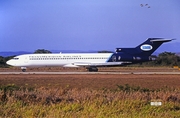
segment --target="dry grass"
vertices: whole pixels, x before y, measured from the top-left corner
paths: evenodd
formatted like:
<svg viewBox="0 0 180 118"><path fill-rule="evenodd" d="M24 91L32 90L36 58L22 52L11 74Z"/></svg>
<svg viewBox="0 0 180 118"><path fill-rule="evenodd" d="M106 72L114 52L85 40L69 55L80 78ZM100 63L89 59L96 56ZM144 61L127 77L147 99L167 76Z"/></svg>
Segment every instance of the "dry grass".
<svg viewBox="0 0 180 118"><path fill-rule="evenodd" d="M50 118L63 117L71 118L98 117L96 118L109 117L115 118L124 117L131 117L136 118L143 117L150 118L148 117L161 118L180 117L180 80L179 75L133 75L135 74L127 75L68 75L25 75L0 75L0 117L12 117L16 118L33 117L46 117ZM141 71L139 70L148 71L157 71L157 67L156 69L150 68L148 70L141 68L139 69L127 68L123 71ZM152 101L162 101L162 106L151 106L150 103ZM172 69L171 69L169 67L169 71L177 71ZM118 70L115 67L114 70ZM106 71L105 69L100 71ZM168 69L163 69L167 71ZM161 71L163 71L161 67Z"/></svg>
<svg viewBox="0 0 180 118"><path fill-rule="evenodd" d="M118 89L116 91L108 90L103 90L81 89L77 89L75 88L71 89L67 87L65 88L56 88L58 89L52 88L50 89L42 87L38 88L39 89L33 88L24 88L18 87L14 85L10 85L2 88L0 95L1 100L0 103L0 116L3 117L74 117L72 118L79 117L163 117L167 118L172 117L180 117L180 95L177 89L173 90L151 91L147 92L137 91L126 91ZM157 107L150 106L151 100L160 100L164 105Z"/></svg>

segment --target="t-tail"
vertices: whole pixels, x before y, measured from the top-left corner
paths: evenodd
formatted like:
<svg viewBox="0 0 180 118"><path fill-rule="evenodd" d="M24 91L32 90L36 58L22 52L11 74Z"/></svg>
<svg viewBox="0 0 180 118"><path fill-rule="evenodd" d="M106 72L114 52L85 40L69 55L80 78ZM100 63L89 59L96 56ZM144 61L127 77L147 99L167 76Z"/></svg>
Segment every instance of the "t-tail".
<svg viewBox="0 0 180 118"><path fill-rule="evenodd" d="M133 55L138 55L149 56L162 44L166 42L168 42L173 40L175 39L171 39L157 38L148 38L146 41L134 48L116 48L116 52L123 52Z"/></svg>

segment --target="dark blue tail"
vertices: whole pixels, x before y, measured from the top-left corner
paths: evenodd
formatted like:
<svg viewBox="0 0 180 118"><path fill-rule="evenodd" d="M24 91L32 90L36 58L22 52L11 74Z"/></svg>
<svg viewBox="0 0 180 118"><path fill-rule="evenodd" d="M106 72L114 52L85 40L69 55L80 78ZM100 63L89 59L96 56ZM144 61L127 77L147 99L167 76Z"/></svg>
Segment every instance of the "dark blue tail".
<svg viewBox="0 0 180 118"><path fill-rule="evenodd" d="M173 39L156 38L155 38L148 38L145 42L134 48L116 48L116 52L124 52L134 55L139 55L150 56L162 43L172 41Z"/></svg>

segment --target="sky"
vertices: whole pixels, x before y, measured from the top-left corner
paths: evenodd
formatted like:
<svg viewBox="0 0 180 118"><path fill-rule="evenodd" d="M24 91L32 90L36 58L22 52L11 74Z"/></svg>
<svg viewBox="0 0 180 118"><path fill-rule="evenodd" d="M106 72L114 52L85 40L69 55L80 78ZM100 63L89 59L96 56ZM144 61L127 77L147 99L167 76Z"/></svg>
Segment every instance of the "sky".
<svg viewBox="0 0 180 118"><path fill-rule="evenodd" d="M180 51L179 44L180 46L180 0L0 0L0 51L33 51L37 49L58 50L70 50L89 51L110 50L114 50L115 48L134 47L143 42L148 38L174 38L178 39L164 45L159 49L162 51Z"/></svg>

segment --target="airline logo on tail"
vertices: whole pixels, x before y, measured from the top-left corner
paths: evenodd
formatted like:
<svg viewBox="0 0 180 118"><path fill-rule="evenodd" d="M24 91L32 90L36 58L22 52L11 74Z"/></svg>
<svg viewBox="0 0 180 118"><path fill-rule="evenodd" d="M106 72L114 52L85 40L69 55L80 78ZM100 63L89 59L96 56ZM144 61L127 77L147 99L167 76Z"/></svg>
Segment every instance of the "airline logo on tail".
<svg viewBox="0 0 180 118"><path fill-rule="evenodd" d="M145 44L140 47L141 49L141 50L145 51L149 51L153 49L153 47L152 46L148 44Z"/></svg>

